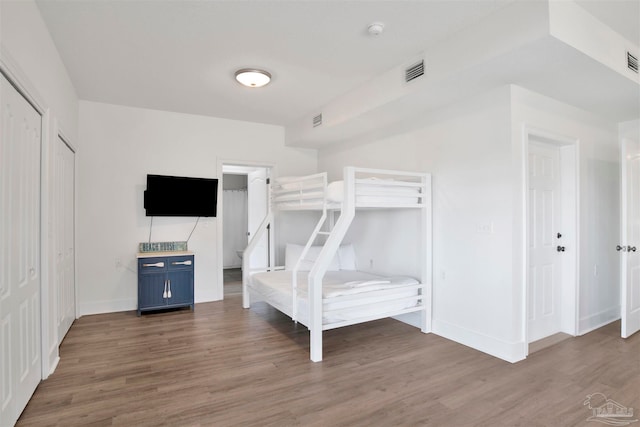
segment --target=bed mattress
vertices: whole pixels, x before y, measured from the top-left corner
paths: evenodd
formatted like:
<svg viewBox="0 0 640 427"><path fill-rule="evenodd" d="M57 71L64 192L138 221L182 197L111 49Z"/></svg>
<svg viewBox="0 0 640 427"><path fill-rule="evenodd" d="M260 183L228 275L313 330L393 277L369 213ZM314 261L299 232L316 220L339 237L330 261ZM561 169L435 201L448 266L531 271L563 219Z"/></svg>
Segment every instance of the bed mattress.
<svg viewBox="0 0 640 427"><path fill-rule="evenodd" d="M323 324L342 322L364 317L393 312L417 306L417 300L409 298L419 295L418 288L406 289L407 286L420 284L416 279L405 276L386 277L358 271L328 271L325 275L323 282ZM292 292L291 285L292 271L276 271L265 273L257 273L251 276L249 287L255 291L269 303L286 314L292 317ZM308 291L308 272L297 272L297 317L300 322L308 326L309 314Z"/></svg>
<svg viewBox="0 0 640 427"><path fill-rule="evenodd" d="M368 181L372 184L366 184L362 183L356 185L356 204L415 204L419 203L420 192L419 188L398 186L396 181L386 180L380 180L372 178L364 181ZM327 202L340 203L344 200L344 181L333 181L327 187Z"/></svg>
<svg viewBox="0 0 640 427"><path fill-rule="evenodd" d="M382 206L393 205L414 205L419 203L421 195L420 189L416 187L398 185L402 181L384 180L370 178L356 185L356 205L378 205ZM286 193L279 196L275 196L273 200L281 207L300 207L321 205L325 196L328 204L332 206L341 204L344 200L344 180L336 181L329 183L325 194L317 189L306 190L297 183L291 181L295 178L281 178L280 186Z"/></svg>

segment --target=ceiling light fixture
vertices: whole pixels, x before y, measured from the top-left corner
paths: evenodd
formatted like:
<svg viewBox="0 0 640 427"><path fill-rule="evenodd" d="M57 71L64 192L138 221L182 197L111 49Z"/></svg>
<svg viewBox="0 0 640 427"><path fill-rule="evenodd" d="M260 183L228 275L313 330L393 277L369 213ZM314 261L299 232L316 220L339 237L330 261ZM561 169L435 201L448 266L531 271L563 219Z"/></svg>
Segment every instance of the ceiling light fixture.
<svg viewBox="0 0 640 427"><path fill-rule="evenodd" d="M373 36L379 36L384 30L384 23L380 22L374 22L369 25L367 29L369 34Z"/></svg>
<svg viewBox="0 0 640 427"><path fill-rule="evenodd" d="M271 78L271 74L266 71L258 69L241 69L235 72L235 77L238 82L243 85L249 87L254 88L261 87L266 85L270 82Z"/></svg>

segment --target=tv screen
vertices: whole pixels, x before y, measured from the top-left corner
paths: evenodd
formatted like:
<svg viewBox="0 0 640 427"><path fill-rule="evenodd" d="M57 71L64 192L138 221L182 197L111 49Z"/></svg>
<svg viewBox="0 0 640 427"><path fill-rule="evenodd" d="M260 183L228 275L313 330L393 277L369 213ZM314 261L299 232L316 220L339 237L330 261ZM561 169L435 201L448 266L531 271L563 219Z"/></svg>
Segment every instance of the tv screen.
<svg viewBox="0 0 640 427"><path fill-rule="evenodd" d="M216 217L218 180L214 179L170 176L148 174L147 179L147 188L144 193L144 207L146 211L146 216L193 216Z"/></svg>

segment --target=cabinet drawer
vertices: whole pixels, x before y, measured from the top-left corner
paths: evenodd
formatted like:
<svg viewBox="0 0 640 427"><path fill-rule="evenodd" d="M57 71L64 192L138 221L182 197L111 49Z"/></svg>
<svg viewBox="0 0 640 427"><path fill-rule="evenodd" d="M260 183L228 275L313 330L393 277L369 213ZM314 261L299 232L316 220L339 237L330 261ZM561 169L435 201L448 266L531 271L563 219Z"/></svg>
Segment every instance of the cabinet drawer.
<svg viewBox="0 0 640 427"><path fill-rule="evenodd" d="M143 258L138 260L138 269L139 273L144 274L150 274L154 273L167 272L169 263L167 258L163 257L155 257L153 258Z"/></svg>
<svg viewBox="0 0 640 427"><path fill-rule="evenodd" d="M194 258L191 254L191 256L179 256L171 257L167 259L167 266L170 271L175 270L185 270L183 269L193 270L194 266Z"/></svg>

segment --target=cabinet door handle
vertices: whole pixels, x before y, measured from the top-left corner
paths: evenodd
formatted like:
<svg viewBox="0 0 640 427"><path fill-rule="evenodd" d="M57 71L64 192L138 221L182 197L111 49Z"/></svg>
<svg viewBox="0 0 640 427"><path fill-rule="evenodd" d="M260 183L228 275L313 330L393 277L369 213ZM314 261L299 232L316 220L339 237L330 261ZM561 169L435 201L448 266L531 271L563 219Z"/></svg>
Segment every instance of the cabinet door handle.
<svg viewBox="0 0 640 427"><path fill-rule="evenodd" d="M185 265L189 266L192 265L192 261L190 260L185 260L187 261L176 262L172 262L171 265Z"/></svg>
<svg viewBox="0 0 640 427"><path fill-rule="evenodd" d="M141 266L146 267L156 267L161 268L165 267L165 263L163 262L159 262L155 263L149 264L144 264Z"/></svg>
<svg viewBox="0 0 640 427"><path fill-rule="evenodd" d="M172 297L171 290L171 284L170 279L166 282L168 282L168 287L167 298L171 298Z"/></svg>
<svg viewBox="0 0 640 427"><path fill-rule="evenodd" d="M167 297L167 284L168 280L165 280L164 283L163 298L166 299Z"/></svg>

